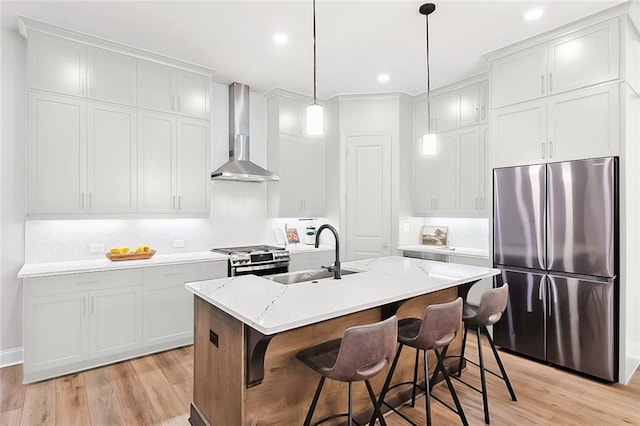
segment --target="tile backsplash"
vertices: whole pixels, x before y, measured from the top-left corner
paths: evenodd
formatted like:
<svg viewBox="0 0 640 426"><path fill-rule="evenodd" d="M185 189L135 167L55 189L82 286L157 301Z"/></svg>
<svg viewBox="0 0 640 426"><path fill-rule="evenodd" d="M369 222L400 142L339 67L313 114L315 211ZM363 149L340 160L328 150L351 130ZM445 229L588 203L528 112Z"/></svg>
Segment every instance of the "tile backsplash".
<svg viewBox="0 0 640 426"><path fill-rule="evenodd" d="M456 247L461 247L487 250L489 245L489 220L485 218L424 218L424 225L431 226L447 226L449 231L448 240L449 246ZM419 235L417 235L415 244L420 244L419 239Z"/></svg>

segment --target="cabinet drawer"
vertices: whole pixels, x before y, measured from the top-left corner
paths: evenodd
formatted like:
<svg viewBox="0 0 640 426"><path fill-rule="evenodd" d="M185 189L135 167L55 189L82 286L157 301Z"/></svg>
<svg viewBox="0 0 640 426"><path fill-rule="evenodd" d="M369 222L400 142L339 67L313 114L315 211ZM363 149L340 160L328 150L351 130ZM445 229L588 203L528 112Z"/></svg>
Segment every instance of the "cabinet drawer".
<svg viewBox="0 0 640 426"><path fill-rule="evenodd" d="M199 276L199 264L194 264L173 265L155 267L145 269L144 274L144 288L154 288L170 286L174 286L177 284L183 284L189 281L197 280Z"/></svg>
<svg viewBox="0 0 640 426"><path fill-rule="evenodd" d="M106 288L128 286L141 284L143 275L142 269L132 269L128 270L99 272L72 274L46 277L26 278L24 285L24 297L26 298L59 294L86 291Z"/></svg>
<svg viewBox="0 0 640 426"><path fill-rule="evenodd" d="M199 280L207 280L212 279L223 278L228 276L228 261L225 259L220 261L207 262L199 264L200 266L199 274L201 274L196 278Z"/></svg>

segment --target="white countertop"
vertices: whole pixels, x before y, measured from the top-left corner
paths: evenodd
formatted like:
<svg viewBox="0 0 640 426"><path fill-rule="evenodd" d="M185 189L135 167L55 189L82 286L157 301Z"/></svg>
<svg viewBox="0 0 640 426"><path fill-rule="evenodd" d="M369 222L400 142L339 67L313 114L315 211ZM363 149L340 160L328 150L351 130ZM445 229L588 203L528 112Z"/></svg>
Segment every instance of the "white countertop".
<svg viewBox="0 0 640 426"><path fill-rule="evenodd" d="M431 253L436 253L440 254L473 257L488 259L489 255L488 250L477 249L461 247L443 247L423 245L404 245L398 247L398 250Z"/></svg>
<svg viewBox="0 0 640 426"><path fill-rule="evenodd" d="M500 270L488 268L392 256L343 263L343 269L362 272L343 276L341 280L328 279L285 285L257 276L250 275L188 283L184 286L191 292L267 336L367 309L452 287L498 274Z"/></svg>
<svg viewBox="0 0 640 426"><path fill-rule="evenodd" d="M91 272L97 272L166 265L226 260L228 256L224 254L208 251L166 254L156 254L150 259L119 261L113 262L106 258L99 259L36 263L24 264L18 273L17 278L29 278ZM322 245L317 249L312 245L298 244L285 247L293 254L317 251L327 251L334 250L334 246Z"/></svg>

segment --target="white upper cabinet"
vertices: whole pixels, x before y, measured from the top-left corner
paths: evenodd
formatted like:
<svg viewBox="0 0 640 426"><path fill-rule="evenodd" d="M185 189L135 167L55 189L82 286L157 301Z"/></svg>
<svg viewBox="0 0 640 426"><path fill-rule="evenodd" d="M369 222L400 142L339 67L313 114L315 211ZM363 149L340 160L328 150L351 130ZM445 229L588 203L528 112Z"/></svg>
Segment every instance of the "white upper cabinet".
<svg viewBox="0 0 640 426"><path fill-rule="evenodd" d="M135 106L136 104L136 59L130 56L107 50L94 47L89 47L88 54L88 70L87 74L88 90L88 96L95 99L116 103Z"/></svg>
<svg viewBox="0 0 640 426"><path fill-rule="evenodd" d="M268 136L274 136L280 134L299 136L306 136L305 131L305 116L307 103L303 100L281 95L271 97L268 101L268 120L267 124L268 132Z"/></svg>
<svg viewBox="0 0 640 426"><path fill-rule="evenodd" d="M113 105L94 103L89 103L88 107L87 192L87 211L93 213L135 213L137 199L137 153L136 110L132 108L121 107Z"/></svg>
<svg viewBox="0 0 640 426"><path fill-rule="evenodd" d="M488 141L488 126L484 126L466 129L458 132L458 157L457 177L458 187L456 208L458 212L467 212L472 215L485 211L486 207L485 193L486 165L486 157L485 152Z"/></svg>
<svg viewBox="0 0 640 426"><path fill-rule="evenodd" d="M440 134L437 138L436 155L422 156L420 148L421 141L418 137L415 151L414 174L414 210L416 215L446 215L455 212L456 188L456 152L457 148L456 131Z"/></svg>
<svg viewBox="0 0 640 426"><path fill-rule="evenodd" d="M549 43L548 58L549 94L559 93L599 83L617 79L619 75L619 30L618 20L613 20L584 29L555 40Z"/></svg>
<svg viewBox="0 0 640 426"><path fill-rule="evenodd" d="M29 37L27 59L28 64L27 71L27 83L29 87L52 92L80 96L86 96L86 79L87 45L37 32L33 32Z"/></svg>
<svg viewBox="0 0 640 426"><path fill-rule="evenodd" d="M610 81L619 78L619 25L617 19L609 21L576 31L550 41L491 61L492 107L497 108L550 95Z"/></svg>
<svg viewBox="0 0 640 426"><path fill-rule="evenodd" d="M209 211L210 189L209 167L210 149L210 123L204 120L197 120L179 117L169 114L141 111L138 120L138 212L145 213L198 214L206 215Z"/></svg>
<svg viewBox="0 0 640 426"><path fill-rule="evenodd" d="M86 124L87 106L85 101L63 96L40 93L28 93L27 165L27 193L29 214L69 214L85 212L88 201L86 171L86 157L87 137Z"/></svg>
<svg viewBox="0 0 640 426"><path fill-rule="evenodd" d="M432 110L431 115L431 130L436 133L447 132L454 129L478 124L487 120L486 107L485 103L486 95L486 81L482 81L454 89L448 90L442 89L443 92L432 96L430 101Z"/></svg>
<svg viewBox="0 0 640 426"><path fill-rule="evenodd" d="M206 119L210 119L210 77L181 70L161 64L144 60L138 60L138 107Z"/></svg>
<svg viewBox="0 0 640 426"><path fill-rule="evenodd" d="M543 99L494 110L492 121L494 148L494 167L572 160L605 156L619 155L619 82L604 85L567 93Z"/></svg>

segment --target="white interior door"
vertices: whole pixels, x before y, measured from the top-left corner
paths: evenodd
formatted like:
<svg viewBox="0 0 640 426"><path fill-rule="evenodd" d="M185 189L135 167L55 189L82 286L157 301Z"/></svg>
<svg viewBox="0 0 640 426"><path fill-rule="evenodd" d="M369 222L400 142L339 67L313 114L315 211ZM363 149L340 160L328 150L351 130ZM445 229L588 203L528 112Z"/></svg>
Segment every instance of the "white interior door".
<svg viewBox="0 0 640 426"><path fill-rule="evenodd" d="M347 147L347 259L350 260L391 255L391 134L383 135L354 135L346 137Z"/></svg>

